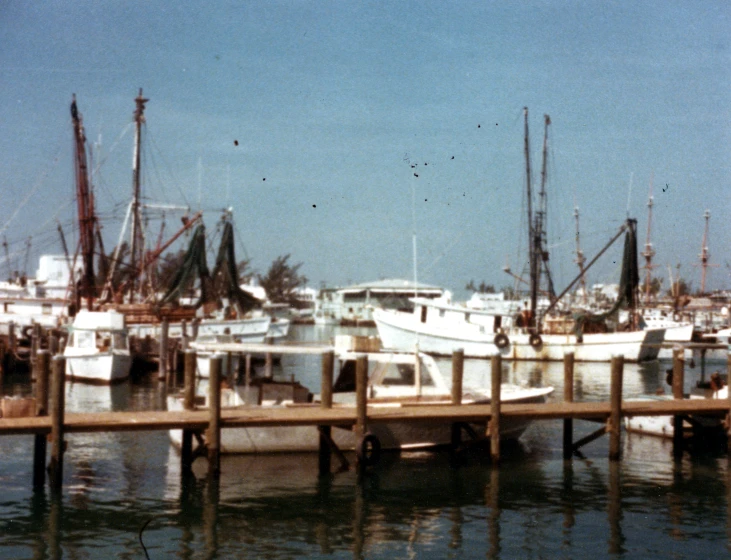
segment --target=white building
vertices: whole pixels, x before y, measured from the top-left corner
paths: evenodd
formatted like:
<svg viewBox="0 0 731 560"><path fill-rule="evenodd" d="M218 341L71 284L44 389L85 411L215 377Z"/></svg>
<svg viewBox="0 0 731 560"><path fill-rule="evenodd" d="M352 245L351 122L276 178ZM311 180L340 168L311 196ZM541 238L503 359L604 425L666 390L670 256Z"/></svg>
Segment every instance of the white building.
<svg viewBox="0 0 731 560"><path fill-rule="evenodd" d="M444 290L439 287L419 283L415 285L413 281L398 279L387 279L369 283L365 283L337 289L321 289L317 303L318 312L332 318L338 322L349 324L369 324L373 322L372 309L378 307L389 309L414 309L410 299L416 296L430 298L436 298L442 296Z"/></svg>

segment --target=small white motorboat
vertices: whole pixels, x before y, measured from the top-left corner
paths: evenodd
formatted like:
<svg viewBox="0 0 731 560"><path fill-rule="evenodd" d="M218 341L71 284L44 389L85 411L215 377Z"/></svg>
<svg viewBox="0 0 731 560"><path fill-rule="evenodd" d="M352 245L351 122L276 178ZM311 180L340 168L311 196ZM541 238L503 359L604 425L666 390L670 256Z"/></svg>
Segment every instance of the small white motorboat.
<svg viewBox="0 0 731 560"><path fill-rule="evenodd" d="M83 310L78 312L69 330L69 338L64 351L66 362L66 375L76 380L107 384L124 380L129 376L132 360L129 347L128 337L123 314L113 311L96 312Z"/></svg>
<svg viewBox="0 0 731 560"><path fill-rule="evenodd" d="M451 391L442 376L434 359L425 354L385 353L368 353L369 374L368 385L368 407L388 407L430 405L451 402ZM315 426L288 427L224 428L221 433L221 452L226 453L256 453L317 451L319 447L319 431ZM313 395L303 386L294 380L282 381L258 377L246 385L222 389L221 401L223 407L278 407L319 406L319 396ZM449 445L451 441L451 423L442 421L433 422L372 424L369 428L370 433L377 438L382 449L418 449ZM355 407L355 366L358 353L342 352L337 354L333 399L333 407ZM531 403L544 402L547 396L553 392L554 388L531 388L503 383L501 387L501 403ZM501 439L517 439L530 424L530 420L505 418L501 426ZM341 450L354 450L357 444L355 433L349 429L334 428L331 437ZM485 404L490 402L490 389L465 389L462 404ZM183 410L182 396L168 396L168 410ZM182 440L182 431L170 430L171 441L179 448ZM199 383L197 394L203 395L204 407L208 392L207 380ZM486 424L473 425L475 433L485 434Z"/></svg>

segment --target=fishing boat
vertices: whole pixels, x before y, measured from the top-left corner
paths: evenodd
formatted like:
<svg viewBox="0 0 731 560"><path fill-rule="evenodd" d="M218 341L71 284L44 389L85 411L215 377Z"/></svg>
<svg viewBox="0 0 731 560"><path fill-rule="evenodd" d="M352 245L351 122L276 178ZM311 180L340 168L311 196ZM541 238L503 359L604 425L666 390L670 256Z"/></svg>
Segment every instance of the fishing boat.
<svg viewBox="0 0 731 560"><path fill-rule="evenodd" d="M658 416L643 416L625 417L625 427L628 432L665 438L672 438L674 433L674 417L670 415L662 415ZM715 399L728 400L728 385L724 385L719 372L715 372L711 375L710 382L702 384L686 397L690 399ZM695 415L684 420L682 426L684 431L691 431L695 428L717 428L722 426L723 420L719 418ZM672 395L662 394L642 397L642 400L669 400L673 399Z"/></svg>
<svg viewBox="0 0 731 560"><path fill-rule="evenodd" d="M69 339L64 350L64 357L66 361L66 375L75 380L96 383L109 384L124 380L129 376L132 359L123 315L112 311L99 312L82 310L76 315L70 328Z"/></svg>
<svg viewBox="0 0 731 560"><path fill-rule="evenodd" d="M367 407L396 407L451 403L451 392L432 357L423 353L416 354L371 352L366 354L369 366ZM221 433L221 452L228 453L310 452L319 450L319 433L316 427L304 427L224 428ZM278 381L265 377L253 378L249 384L222 389L221 397L222 407L241 407L252 408L320 406L319 397L295 380ZM418 449L442 446L451 444L451 424L442 421L419 423L388 423L369 426L370 432L379 442L382 449ZM345 351L337 353L333 399L333 407L355 407L355 359L364 354ZM501 387L501 403L542 403L553 391L553 387L533 388L504 383ZM501 427L501 439L518 439L530 423L530 419L505 419ZM349 429L336 429L332 433L332 439L341 450L354 450L358 442L354 432ZM473 388L464 390L463 405L490 403L490 390ZM168 410L182 410L183 404L181 396L168 396ZM207 380L201 380L197 391L205 408L207 399ZM179 448L182 440L182 431L170 430L171 441ZM475 433L485 434L485 423L473 425Z"/></svg>
<svg viewBox="0 0 731 560"><path fill-rule="evenodd" d="M373 315L384 348L401 351L419 351L446 356L458 349L463 349L466 357L485 358L499 352L506 359L521 360L561 361L566 353L573 352L576 361L607 362L615 355L623 355L626 361L637 362L657 359L665 332L663 328L645 328L635 310L638 283L636 221L629 218L609 242L581 273L562 293L556 296L549 268L545 226L546 204L545 186L548 127L550 120L546 115L543 149L543 168L538 210L534 213L528 203L530 295L524 308L484 309L454 305L442 299L412 298L413 311L375 309ZM622 234L626 234L619 295L614 307L602 313L566 310L558 311L561 300L584 275L589 268ZM528 113L525 109L525 146L528 200L532 200L528 143ZM628 320L620 325L615 317L622 307L629 307ZM547 306L538 308L539 293L547 300Z"/></svg>
<svg viewBox="0 0 731 560"><path fill-rule="evenodd" d="M203 349L198 349L200 345L233 343L237 342L231 334L199 334L197 338L190 344L190 347L197 350L196 357L196 373L201 378L209 378L210 374L210 362L213 357L218 356L222 357L222 372L224 376L230 372L234 372L238 371L239 363L239 354L233 353L225 353L221 354Z"/></svg>

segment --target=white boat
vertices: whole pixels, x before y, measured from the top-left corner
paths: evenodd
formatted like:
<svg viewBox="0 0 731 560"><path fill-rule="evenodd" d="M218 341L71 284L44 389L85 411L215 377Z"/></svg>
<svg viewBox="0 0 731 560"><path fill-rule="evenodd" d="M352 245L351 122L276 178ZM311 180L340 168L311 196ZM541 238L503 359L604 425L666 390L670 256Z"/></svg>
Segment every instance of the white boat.
<svg viewBox="0 0 731 560"><path fill-rule="evenodd" d="M663 415L661 416L643 416L625 417L625 427L628 432L660 437L667 438L672 438L674 434L674 417L670 415ZM712 386L709 388L702 390L702 394L690 394L689 399L728 399L728 385L719 389ZM699 416L695 416L694 421L705 427L710 427L719 426L721 423L720 419ZM644 396L642 400L671 400L673 395ZM683 421L683 429L692 429L692 424L687 421Z"/></svg>
<svg viewBox="0 0 731 560"><path fill-rule="evenodd" d="M542 333L530 333L525 329L514 326L513 317L424 298L414 298L414 312L376 309L373 314L384 349L400 351L412 351L416 348L427 353L448 356L458 349L462 349L466 357L485 358L500 352L504 359L517 360L562 361L565 353L573 351L576 361L597 362L609 362L612 356L622 354L627 362L640 362L657 358L664 335L664 329L649 329L634 331L620 331L609 333L587 333L579 338L574 332L571 318L547 319Z"/></svg>
<svg viewBox="0 0 731 560"><path fill-rule="evenodd" d="M238 371L239 363L239 354L233 353L222 353L218 354L214 352L198 349L198 344L208 344L231 343L236 342L231 334L204 334L197 337L195 341L191 343L191 347L197 350L196 356L197 364L197 375L202 378L210 378L210 362L213 357L218 355L222 358L221 373L222 377L227 377L229 371L229 359L230 357L231 371L235 373Z"/></svg>
<svg viewBox="0 0 731 560"><path fill-rule="evenodd" d="M270 329L271 317L266 316L237 319L211 318L201 319L198 324L198 335L230 335L238 342L262 343L266 339ZM142 338L149 336L155 339L159 339L161 331L161 324L144 323L129 326L129 334ZM168 329L168 337L173 338L181 338L184 332L183 323L170 323ZM192 326L189 322L185 327L185 331L188 336L192 336Z"/></svg>
<svg viewBox="0 0 731 560"><path fill-rule="evenodd" d="M123 380L129 376L132 360L123 315L113 311L96 312L83 310L78 312L70 328L69 339L64 350L64 356L66 360L66 376L83 381L108 384Z"/></svg>
<svg viewBox="0 0 731 560"><path fill-rule="evenodd" d="M432 357L422 353L417 355L396 353L368 353L369 372L368 407L384 407L413 406L451 402L451 392ZM310 452L319 450L319 431L314 425L300 427L224 428L221 433L221 452L228 453ZM255 407L320 406L317 398L296 381L276 381L266 378L256 378L248 385L222 389L222 406ZM372 424L368 429L378 440L383 449L402 449L429 448L451 444L451 424L443 421L436 422ZM333 386L333 402L335 407L355 407L355 359L359 354L347 352L339 354L336 363L336 380ZM501 402L510 403L544 402L554 388L532 388L503 384L501 388ZM501 426L501 439L517 439L531 423L529 419L506 419ZM334 428L331 436L341 450L354 450L357 442L353 430ZM484 404L490 401L490 389L464 389L463 404ZM182 396L168 396L168 410L182 410ZM170 430L171 441L177 446L181 445L182 433L178 430ZM477 433L484 434L486 427L484 423L472 426ZM203 381L197 388L207 396L207 382Z"/></svg>
<svg viewBox="0 0 731 560"><path fill-rule="evenodd" d="M548 252L545 227L546 221L545 175L549 116L545 116L545 132L543 148L543 168L540 194L536 211L531 211L532 189L528 143L528 112L525 108L525 132L529 241L530 298L524 310L515 310L508 301L481 299L479 307L455 306L443 300L436 301L425 298L413 298L414 312L396 310L374 309L373 316L384 348L402 351L418 350L440 355L448 355L458 349L464 350L465 356L485 358L499 352L506 359L519 360L561 361L566 353L573 351L576 361L607 362L615 355L623 355L626 361L637 362L656 359L665 335L664 329L640 329L636 314L621 328L609 328L607 318L615 315L623 305L631 309L635 307L637 282L636 221L629 219L603 249L600 255L626 231L619 297L611 309L601 314L581 313L575 317L556 311L562 299L597 259L581 269L581 273L560 295L556 295L548 266ZM547 307L538 308L541 291L549 298ZM541 279L546 279L548 285L541 289Z"/></svg>

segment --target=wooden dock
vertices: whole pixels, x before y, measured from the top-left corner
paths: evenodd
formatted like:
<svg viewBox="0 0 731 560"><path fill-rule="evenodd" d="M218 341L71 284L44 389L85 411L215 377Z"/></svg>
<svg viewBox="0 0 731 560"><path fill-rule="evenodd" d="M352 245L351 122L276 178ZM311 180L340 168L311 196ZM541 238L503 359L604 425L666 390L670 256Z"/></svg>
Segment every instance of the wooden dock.
<svg viewBox="0 0 731 560"><path fill-rule="evenodd" d="M351 429L364 442L368 425L387 423L443 422L451 431L453 446L461 443L462 427L475 424L486 426L480 437L489 436L491 457L496 465L500 459L500 423L505 418L564 421L563 455L567 460L582 446L606 434L610 436L609 459L620 459L620 437L624 417L641 416L671 416L675 418L674 454L676 458L683 454L683 419L701 416L720 418L728 434L731 416L731 399L685 399L682 392L684 372L683 351L675 351L673 374L673 399L647 400L622 400L623 357L617 356L612 360L610 401L606 402L573 402L573 354L567 354L564 361L564 401L535 404L505 404L500 402L500 376L492 376L492 403L461 405L463 354L459 350L453 356L451 401L435 404L367 405L367 354L359 354L356 363L356 405L333 405L332 398L334 352L330 347L300 347L234 344L216 349L228 352L253 353L296 353L319 354L322 360L321 402L277 407L220 408L221 373L221 357L211 359L209 390L210 407L204 410L195 410L194 389L196 365L195 349L187 351L185 355L184 411L140 411L85 413L65 413L64 395L65 365L62 357L51 358L49 351L39 351L34 372L36 397L33 406L37 416L0 418L0 435L33 435L35 440L34 467L34 485L43 485L46 457L46 441L50 442L51 458L48 469L52 487L61 488L65 433L139 432L177 429L183 431L183 446L181 460L184 472L189 470L194 458L192 439L196 434L201 444L206 433L205 445L201 447L207 455L210 474L218 474L220 455L220 431L227 428L242 427L263 427L312 426L320 429L320 472L330 473L330 457L335 454L346 465L346 461L330 436L332 428ZM601 424L600 429L578 441L573 440L573 420L587 420ZM502 371L502 359L498 354L492 358L492 371ZM364 449L356 449L359 463Z"/></svg>

